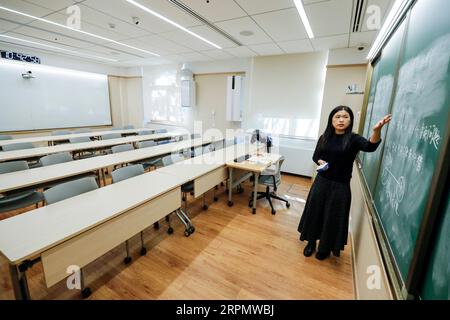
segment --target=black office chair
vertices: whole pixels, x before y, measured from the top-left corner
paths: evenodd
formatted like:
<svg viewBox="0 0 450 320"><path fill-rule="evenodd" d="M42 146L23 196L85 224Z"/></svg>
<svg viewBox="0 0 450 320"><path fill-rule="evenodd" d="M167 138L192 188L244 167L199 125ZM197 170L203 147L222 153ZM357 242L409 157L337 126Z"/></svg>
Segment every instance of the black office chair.
<svg viewBox="0 0 450 320"><path fill-rule="evenodd" d="M258 192L257 199L258 200L263 198L267 199L270 205L272 214L276 214L276 210L274 209L273 204L271 199L273 198L282 201L286 203L286 207L289 209L290 205L289 201L275 194L276 190L277 192L278 187L281 183L281 175L280 171L282 163L284 162L283 156L279 161L271 166L267 169L262 172L258 180L258 184L267 186L265 192ZM249 201L249 207L253 207L253 191L251 197ZM273 190L272 192L270 191L271 187Z"/></svg>

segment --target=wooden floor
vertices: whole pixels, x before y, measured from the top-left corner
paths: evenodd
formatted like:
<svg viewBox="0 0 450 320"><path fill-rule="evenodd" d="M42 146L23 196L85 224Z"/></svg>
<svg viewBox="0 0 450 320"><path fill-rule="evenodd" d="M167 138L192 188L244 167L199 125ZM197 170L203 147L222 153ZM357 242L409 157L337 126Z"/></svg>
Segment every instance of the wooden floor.
<svg viewBox="0 0 450 320"><path fill-rule="evenodd" d="M332 257L323 261L304 257L302 253L305 244L299 241L297 227L311 183L309 179L284 174L278 194L290 199L291 205L289 210L281 202L274 200L277 214L272 216L266 200L259 200L257 214L253 215L247 205L251 184L244 184L245 193L233 195L234 207L228 208L224 186L219 191L220 197L218 203L212 203L212 191L208 195L209 210L202 211L202 199L189 199L189 212L196 229L195 233L188 238L183 235L184 227L174 215L171 220L175 231L171 236L166 233L167 225L163 219L160 230L149 229L144 232L148 251L147 256L139 256L140 244L138 235L131 240L131 249L133 260L127 267L122 262L125 255L125 246L119 246L85 268L86 284L94 291L89 299L353 299L351 249L348 245L339 258ZM32 299L80 299L79 291L67 289L65 280L50 289L45 288L42 266L39 262L27 274ZM0 299L13 299L7 263L0 257Z"/></svg>

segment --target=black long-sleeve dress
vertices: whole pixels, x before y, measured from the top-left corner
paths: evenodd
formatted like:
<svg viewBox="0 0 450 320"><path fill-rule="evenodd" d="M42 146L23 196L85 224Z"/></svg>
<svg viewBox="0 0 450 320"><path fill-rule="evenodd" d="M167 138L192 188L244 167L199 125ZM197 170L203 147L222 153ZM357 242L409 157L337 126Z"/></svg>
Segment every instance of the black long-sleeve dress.
<svg viewBox="0 0 450 320"><path fill-rule="evenodd" d="M333 134L325 146L319 147L321 138L316 147L313 157L313 161L318 164L319 159L328 162L329 167L326 171L318 173L309 193L299 225L297 230L301 233L300 240L312 241L320 240L318 251L325 253L332 251L334 255L339 256L340 250L344 250L344 246L347 244L348 232L348 224L351 200L350 181L352 174L353 163L359 151L370 152L374 152L378 147L381 142L373 143L366 139L356 134L352 134L345 151L343 147L344 143L344 135Z"/></svg>

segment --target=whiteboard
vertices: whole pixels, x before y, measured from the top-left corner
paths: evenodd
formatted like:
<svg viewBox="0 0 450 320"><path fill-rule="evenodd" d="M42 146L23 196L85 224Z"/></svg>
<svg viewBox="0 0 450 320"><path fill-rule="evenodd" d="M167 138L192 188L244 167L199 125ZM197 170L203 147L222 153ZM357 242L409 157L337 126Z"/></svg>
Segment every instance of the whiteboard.
<svg viewBox="0 0 450 320"><path fill-rule="evenodd" d="M107 75L83 72L39 65L18 63L0 60L0 131L15 131L62 128L107 125L112 125L110 106L108 80ZM23 78L22 74L31 71L35 78L27 79Z"/></svg>

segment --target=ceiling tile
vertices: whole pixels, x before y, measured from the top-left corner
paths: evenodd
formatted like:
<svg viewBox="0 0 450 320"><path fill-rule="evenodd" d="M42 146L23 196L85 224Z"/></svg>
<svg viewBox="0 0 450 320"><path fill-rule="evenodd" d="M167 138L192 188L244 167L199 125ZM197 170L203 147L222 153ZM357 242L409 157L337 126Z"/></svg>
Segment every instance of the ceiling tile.
<svg viewBox="0 0 450 320"><path fill-rule="evenodd" d="M52 0L24 0L24 1L32 4L38 6L54 11L59 11L68 7L75 4L81 1L65 0L56 0L58 1Z"/></svg>
<svg viewBox="0 0 450 320"><path fill-rule="evenodd" d="M350 47L354 47L362 45L369 48L374 41L377 34L377 31L366 31L368 32L363 32L351 33L350 36Z"/></svg>
<svg viewBox="0 0 450 320"><path fill-rule="evenodd" d="M257 24L253 20L248 17L237 19L216 23L217 26L229 34L237 40L242 43L246 45L266 43L270 42L271 40ZM254 34L250 36L244 36L239 33L243 31L250 31Z"/></svg>
<svg viewBox="0 0 450 320"><path fill-rule="evenodd" d="M310 39L315 50L316 51L325 51L323 50L342 48L348 47L348 42L349 36L346 34L342 35L337 35L339 36L326 37Z"/></svg>
<svg viewBox="0 0 450 320"><path fill-rule="evenodd" d="M138 27L152 34L171 31L177 28L164 21L123 0L87 0L82 4L84 5L102 12L115 18L134 25L132 18L137 16L140 20ZM153 6L149 5L150 1L146 2L141 1L141 3L157 12L157 9ZM189 17L189 21L194 21L186 25L194 25L198 24L193 18ZM167 6L169 3L165 1L158 1L159 4L164 2ZM182 22L176 20L174 21L182 24ZM155 0L150 3L157 3Z"/></svg>
<svg viewBox="0 0 450 320"><path fill-rule="evenodd" d="M76 39L52 32L47 31L29 27L28 26L24 26L14 30L15 36L19 37L25 35L31 37L35 39L34 41L38 41L43 40L51 42L55 44L59 44L68 45L72 47L78 48L82 48L94 45L96 44L90 44L82 40Z"/></svg>
<svg viewBox="0 0 450 320"><path fill-rule="evenodd" d="M240 47L233 48L223 49L227 52L236 57L248 57L257 56L257 53L256 53L250 49L244 46L242 46Z"/></svg>
<svg viewBox="0 0 450 320"><path fill-rule="evenodd" d="M201 25L203 26L198 26L190 28L188 29L191 31L220 46L224 48L234 47L239 46L233 42L219 33L215 31L206 25Z"/></svg>
<svg viewBox="0 0 450 320"><path fill-rule="evenodd" d="M1 0L0 6L17 11L31 15L41 17L51 13L51 10L46 9L36 5L31 4L27 2L20 0ZM4 10L0 9L0 19L4 19L8 20L12 22L16 22L21 24L25 24L34 20L31 18L25 17L15 13L8 12Z"/></svg>
<svg viewBox="0 0 450 320"><path fill-rule="evenodd" d="M117 33L117 39L123 39L133 37L145 36L149 34L149 32L139 28L134 25L130 24L118 19L112 17L101 12L91 8L83 5L79 5L81 12L82 26L81 24L82 29L85 23L107 30L104 32L110 32ZM110 24L114 24L114 28L110 28Z"/></svg>
<svg viewBox="0 0 450 320"><path fill-rule="evenodd" d="M180 62L199 61L213 61L213 59L202 54L195 52L191 52L193 53L189 53L180 55L173 55L165 57L164 58L174 62Z"/></svg>
<svg viewBox="0 0 450 320"><path fill-rule="evenodd" d="M319 37L343 34L345 33L349 33L351 20L352 6L352 0L330 0L311 4L305 6L305 10L311 25L311 27L315 37Z"/></svg>
<svg viewBox="0 0 450 320"><path fill-rule="evenodd" d="M224 50L212 50L208 51L202 51L202 55L203 54L209 57L217 60L224 59L229 59L233 58L233 55L230 54Z"/></svg>
<svg viewBox="0 0 450 320"><path fill-rule="evenodd" d="M179 45L174 42L170 40L165 39L160 36L156 35L151 35L153 36L148 36L131 39L127 40L123 40L122 42L127 44L145 49L149 48L151 52L150 48L158 48L156 53L162 52L162 54L176 54L190 52L193 50L180 45Z"/></svg>
<svg viewBox="0 0 450 320"><path fill-rule="evenodd" d="M204 0L181 0L184 4L197 13L211 22L215 22L233 19L241 17L247 16L246 12L241 9L234 1L212 0L208 3Z"/></svg>
<svg viewBox="0 0 450 320"><path fill-rule="evenodd" d="M103 57L121 61L124 60L136 59L137 58L135 55L129 54L119 51L114 48L103 47L99 46L94 46L96 47L92 47L85 49L80 49L79 52L96 55Z"/></svg>
<svg viewBox="0 0 450 320"><path fill-rule="evenodd" d="M297 53L310 52L314 51L314 50L309 39L304 39L302 40L298 40L282 42L277 42L278 46L282 48L285 52L290 54L293 53Z"/></svg>
<svg viewBox="0 0 450 320"><path fill-rule="evenodd" d="M166 39L171 40L181 45L191 49L193 50L204 51L214 49L214 46L211 45L181 30L177 30L179 29L173 31L165 33L160 34L160 36Z"/></svg>
<svg viewBox="0 0 450 320"><path fill-rule="evenodd" d="M0 29L7 31L17 28L21 26L21 24L17 24L12 22L0 19Z"/></svg>
<svg viewBox="0 0 450 320"><path fill-rule="evenodd" d="M269 43L267 44L253 45L249 46L250 49L260 55L277 55L285 53L275 44L273 43Z"/></svg>
<svg viewBox="0 0 450 320"><path fill-rule="evenodd" d="M255 15L251 17L258 23L258 25L266 31L274 41L283 41L299 39L304 39L308 37L300 17L296 8L290 8L292 9L281 10L263 14L259 15Z"/></svg>
<svg viewBox="0 0 450 320"><path fill-rule="evenodd" d="M295 7L293 0L234 0L250 15L266 12Z"/></svg>

